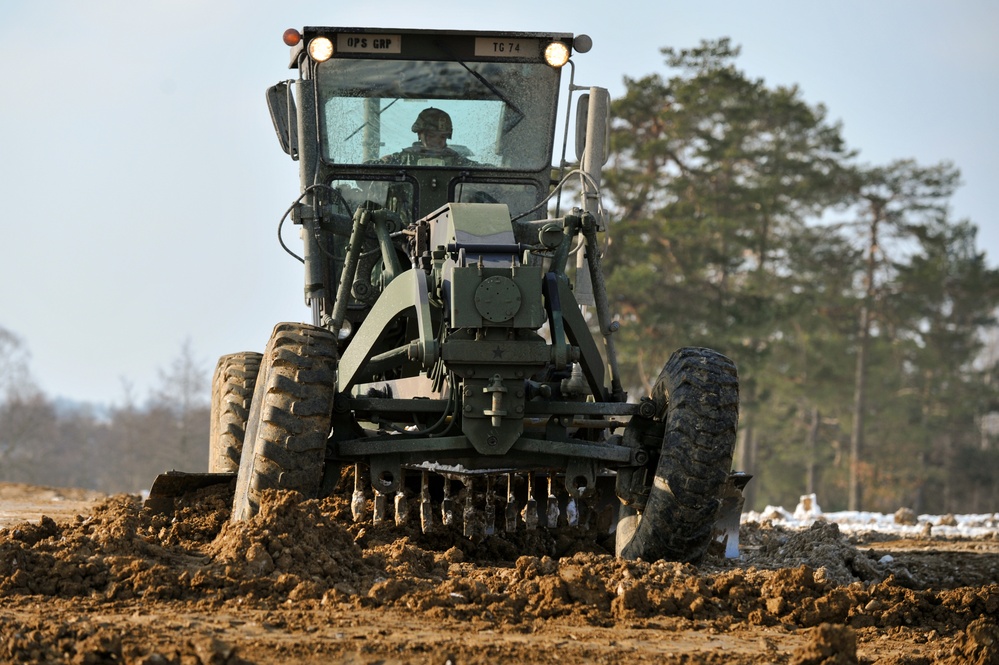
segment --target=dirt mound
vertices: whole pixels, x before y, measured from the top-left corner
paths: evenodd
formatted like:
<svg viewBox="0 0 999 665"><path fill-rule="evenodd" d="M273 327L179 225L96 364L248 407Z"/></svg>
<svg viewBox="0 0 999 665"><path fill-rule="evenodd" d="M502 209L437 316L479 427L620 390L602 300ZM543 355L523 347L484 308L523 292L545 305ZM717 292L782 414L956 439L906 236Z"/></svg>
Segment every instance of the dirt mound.
<svg viewBox="0 0 999 665"><path fill-rule="evenodd" d="M298 494L273 492L264 495L258 516L249 521L237 523L223 521L217 536L205 549L215 573L212 580L217 589L237 588L239 595L250 599L286 595L291 599L322 598L328 591L347 596L355 593L375 572L364 560L361 549L347 530L335 521L328 510L324 512L318 501L304 501Z"/></svg>
<svg viewBox="0 0 999 665"><path fill-rule="evenodd" d="M334 588L359 576L364 570L362 555L349 533L321 511L317 501L301 501L301 496L275 493L265 499L260 515L247 523L232 524L228 521L231 492L225 487L202 490L181 504L172 516L144 512L136 497L114 496L98 505L91 516L62 525L44 516L38 525L24 523L0 535L0 594L36 594L58 596L102 596L107 599L193 599L243 597L269 597L294 591L304 595L311 588Z"/></svg>
<svg viewBox="0 0 999 665"><path fill-rule="evenodd" d="M857 643L855 631L848 627L824 623L809 631L809 640L805 647L796 652L790 661L791 665L852 665L858 663L857 654Z"/></svg>
<svg viewBox="0 0 999 665"><path fill-rule="evenodd" d="M845 585L856 581L873 582L884 580L889 573L888 567L874 558L872 554L859 551L840 531L837 524L818 521L806 530L786 533L774 538L767 538L753 561L775 568L782 568L808 565L819 570L823 577L836 584Z"/></svg>
<svg viewBox="0 0 999 665"><path fill-rule="evenodd" d="M24 523L0 534L0 595L27 594L70 596L88 595L97 590L104 590L113 585L116 577L145 584L146 577L122 571L122 566L131 566L133 562L155 561L161 558L158 546L143 540L138 536L139 521L137 504L123 496L109 500L97 507L92 516L69 524L58 524L50 518L42 517L38 525Z"/></svg>
<svg viewBox="0 0 999 665"><path fill-rule="evenodd" d="M315 630L340 611L351 615L401 612L441 626L475 625L479 630L538 635L553 625L592 629L714 632L803 631L789 662L804 664L858 663L858 648L884 634L906 643L927 644L920 653L930 653L930 638L952 640L946 650L932 657L986 663L995 658L995 623L980 620L999 614L999 586L993 583L952 588L920 575L931 569L911 568L910 559L857 548L833 524L819 523L799 533L755 524L743 527L745 553L741 561L711 557L699 567L669 562L621 561L608 554L606 539L573 529L502 534L472 541L447 528L423 535L414 519L409 525L352 523L346 496L309 502L292 493L267 493L254 520L230 524L231 485L204 489L180 502L172 516L144 511L136 497L114 496L100 503L89 516L62 522L44 518L37 524L21 523L0 535L0 658L36 662L240 662L234 645L215 636L228 630L246 630L246 619L234 620L192 641L155 650L84 616L53 623L1 609L50 605L64 599L74 607L165 606L169 615L211 610L215 616L265 612L256 630ZM996 554L985 554L974 566L984 580L997 563ZM758 652L761 658L773 651L764 640Z"/></svg>
<svg viewBox="0 0 999 665"><path fill-rule="evenodd" d="M993 614L992 618L981 618L969 624L964 634L960 636L954 649L951 660L969 665L999 665L999 628Z"/></svg>

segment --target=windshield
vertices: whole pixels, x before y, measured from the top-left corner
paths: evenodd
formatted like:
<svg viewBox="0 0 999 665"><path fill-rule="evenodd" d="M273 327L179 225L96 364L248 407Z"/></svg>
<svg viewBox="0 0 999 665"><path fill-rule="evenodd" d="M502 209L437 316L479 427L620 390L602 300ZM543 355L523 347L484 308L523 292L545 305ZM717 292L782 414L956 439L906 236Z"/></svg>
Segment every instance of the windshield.
<svg viewBox="0 0 999 665"><path fill-rule="evenodd" d="M459 62L357 59L332 59L319 66L317 73L323 155L327 161L339 164L399 164L410 166L481 168L534 171L549 167L559 72L542 63L480 62Z"/></svg>

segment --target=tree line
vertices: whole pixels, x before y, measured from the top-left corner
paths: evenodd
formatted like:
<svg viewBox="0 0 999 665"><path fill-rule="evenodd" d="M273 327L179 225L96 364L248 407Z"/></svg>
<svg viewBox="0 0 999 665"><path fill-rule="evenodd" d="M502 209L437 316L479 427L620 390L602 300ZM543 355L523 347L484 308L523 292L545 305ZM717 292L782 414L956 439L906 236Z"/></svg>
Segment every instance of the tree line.
<svg viewBox="0 0 999 665"><path fill-rule="evenodd" d="M30 374L26 344L12 332L0 327L0 481L93 489L109 493L126 492L135 493L148 488L157 474L173 469L190 471L207 469L209 422L208 392L206 371L194 357L190 342L184 343L177 358L160 373L158 385L144 402L139 403L126 384L123 404L103 409L88 405L65 405L46 396L37 386Z"/></svg>
<svg viewBox="0 0 999 665"><path fill-rule="evenodd" d="M922 164L906 158L882 165L862 164L822 105L806 104L797 87L771 87L735 67L739 49L724 39L682 50L662 49L670 74L625 79L626 94L614 101L610 159L603 178L612 220L604 261L612 304L623 322L618 343L624 379L635 394L646 394L670 351L679 346L708 346L729 355L741 369L741 411L736 466L756 476L747 489L751 506L794 505L800 494L816 492L823 508L892 511L903 505L930 512L993 511L999 503L994 471L999 468L994 415L998 410L994 311L999 303L999 276L976 247L976 226L951 217L948 203L961 178L952 163Z"/></svg>

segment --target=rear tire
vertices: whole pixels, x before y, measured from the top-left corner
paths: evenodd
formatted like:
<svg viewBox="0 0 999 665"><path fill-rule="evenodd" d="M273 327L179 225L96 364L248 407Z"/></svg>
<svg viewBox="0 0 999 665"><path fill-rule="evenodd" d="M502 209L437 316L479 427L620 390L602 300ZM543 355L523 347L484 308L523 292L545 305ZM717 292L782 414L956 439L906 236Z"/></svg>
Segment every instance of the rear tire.
<svg viewBox="0 0 999 665"><path fill-rule="evenodd" d="M707 552L721 499L721 492L730 472L735 444L738 418L738 379L735 365L726 357L710 349L682 348L673 354L658 377L652 396L667 424L661 450L645 508L623 505L620 512L616 538L617 555L625 559L697 561Z"/></svg>
<svg viewBox="0 0 999 665"><path fill-rule="evenodd" d="M244 352L221 356L217 364L212 381L209 452L209 473L230 473L238 470L248 416L254 389L259 371L262 354L254 352Z"/></svg>
<svg viewBox="0 0 999 665"><path fill-rule="evenodd" d="M271 489L298 491L309 499L318 495L322 478L327 441L330 434L338 356L335 336L327 330L303 324L282 323L277 325L264 352L248 416L246 435L239 466L232 516L233 522L249 519L259 512L261 492Z"/></svg>

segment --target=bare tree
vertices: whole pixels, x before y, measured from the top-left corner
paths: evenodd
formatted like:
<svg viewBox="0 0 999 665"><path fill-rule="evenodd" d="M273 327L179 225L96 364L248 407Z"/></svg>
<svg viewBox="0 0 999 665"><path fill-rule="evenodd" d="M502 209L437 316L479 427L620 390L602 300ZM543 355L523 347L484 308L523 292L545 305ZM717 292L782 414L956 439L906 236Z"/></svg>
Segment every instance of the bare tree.
<svg viewBox="0 0 999 665"><path fill-rule="evenodd" d="M53 408L40 392L30 375L28 364L30 354L21 339L9 330L0 326L0 473L2 478L8 480L32 480L31 471L43 451L51 433L46 431L54 421Z"/></svg>
<svg viewBox="0 0 999 665"><path fill-rule="evenodd" d="M30 355L21 339L12 332L0 325L0 392L5 399L13 393L34 389L34 385L28 370L28 363Z"/></svg>
<svg viewBox="0 0 999 665"><path fill-rule="evenodd" d="M153 391L152 397L157 406L164 408L174 413L181 419L192 410L206 406L209 400L208 383L209 370L206 364L195 356L191 339L187 337L182 344L179 354L172 362L168 370L159 370L160 386Z"/></svg>
<svg viewBox="0 0 999 665"><path fill-rule="evenodd" d="M179 355L174 359L168 369L160 371L160 385L154 390L146 416L156 421L157 425L146 430L152 436L156 431L164 436L162 443L167 456L166 462L190 470L195 470L205 465L208 436L210 395L209 388L210 367L195 356L192 343L189 338L182 343Z"/></svg>

